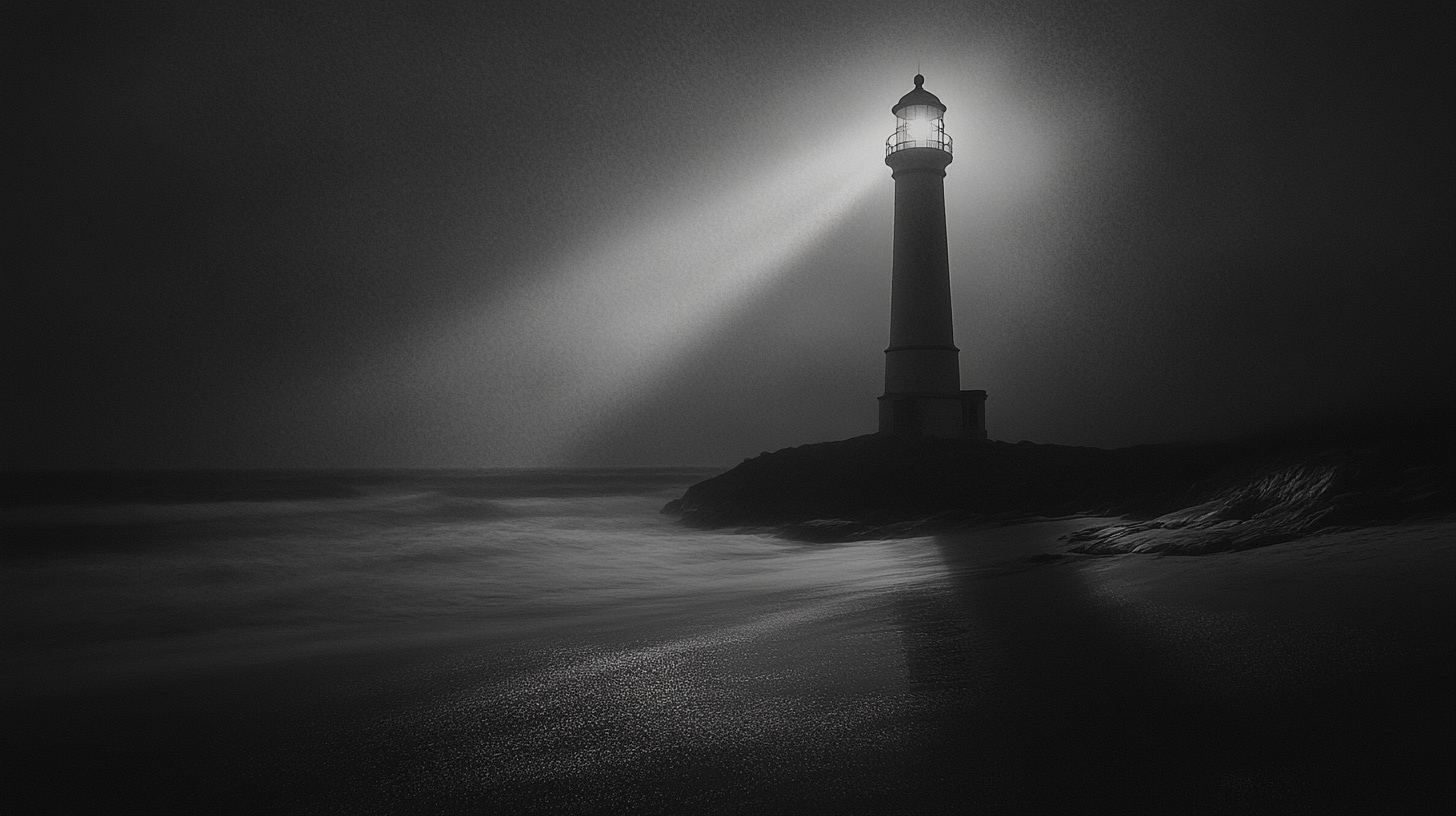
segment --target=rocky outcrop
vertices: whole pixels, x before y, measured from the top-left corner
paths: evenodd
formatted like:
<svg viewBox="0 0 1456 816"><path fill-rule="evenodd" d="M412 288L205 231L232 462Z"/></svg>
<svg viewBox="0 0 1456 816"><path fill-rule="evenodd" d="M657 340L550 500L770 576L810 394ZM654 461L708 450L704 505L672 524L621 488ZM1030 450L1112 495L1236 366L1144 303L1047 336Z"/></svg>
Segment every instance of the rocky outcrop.
<svg viewBox="0 0 1456 816"><path fill-rule="evenodd" d="M1338 427L1306 428L1239 440L1187 445L1152 445L1112 450L1039 444L935 440L873 435L762 454L697 485L663 509L698 527L770 527L786 536L815 542L916 534L970 524L1072 515L1123 516L1123 523L1085 530L1072 536L1073 550L1080 553L1149 552L1193 554L1246 549L1285 541L1335 526L1360 526L1456 512L1449 419L1427 415L1353 442Z"/></svg>

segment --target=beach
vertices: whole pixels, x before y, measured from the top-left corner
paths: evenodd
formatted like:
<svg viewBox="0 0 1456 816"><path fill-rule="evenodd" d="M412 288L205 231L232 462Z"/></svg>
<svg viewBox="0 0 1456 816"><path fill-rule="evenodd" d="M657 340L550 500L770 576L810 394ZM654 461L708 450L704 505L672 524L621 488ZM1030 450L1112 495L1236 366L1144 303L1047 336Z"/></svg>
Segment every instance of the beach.
<svg viewBox="0 0 1456 816"><path fill-rule="evenodd" d="M978 527L934 536L813 545L755 532L688 530L655 510L704 474L678 470L276 474L176 487L124 494L113 484L8 506L3 597L6 627L7 812L510 812L514 813L1277 812L1358 812L1378 809L1435 812L1451 804L1453 579L1456 575L1456 522L1441 520L1333 532L1254 550L1192 557L1070 554L1066 534L1114 519L1072 518Z"/></svg>

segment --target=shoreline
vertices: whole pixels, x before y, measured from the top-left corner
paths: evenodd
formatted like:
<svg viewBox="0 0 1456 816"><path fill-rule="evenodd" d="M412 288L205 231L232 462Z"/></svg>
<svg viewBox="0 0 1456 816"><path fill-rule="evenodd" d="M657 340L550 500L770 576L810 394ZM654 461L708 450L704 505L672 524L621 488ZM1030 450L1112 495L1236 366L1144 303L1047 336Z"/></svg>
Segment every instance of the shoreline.
<svg viewBox="0 0 1456 816"><path fill-rule="evenodd" d="M616 597L537 635L431 643L346 657L324 653L282 664L67 693L17 707L12 739L27 785L4 796L10 808L38 812L307 812L358 811L572 813L619 812L1127 812L1446 811L1452 794L1441 760L1450 749L1453 597L1447 589L1456 559L1456 521L1325 533L1285 546L1194 559L1066 554L1067 537L1084 524L1123 519L1077 516L964 526L916 539L819 547L680 532L679 556L718 565L684 595Z"/></svg>

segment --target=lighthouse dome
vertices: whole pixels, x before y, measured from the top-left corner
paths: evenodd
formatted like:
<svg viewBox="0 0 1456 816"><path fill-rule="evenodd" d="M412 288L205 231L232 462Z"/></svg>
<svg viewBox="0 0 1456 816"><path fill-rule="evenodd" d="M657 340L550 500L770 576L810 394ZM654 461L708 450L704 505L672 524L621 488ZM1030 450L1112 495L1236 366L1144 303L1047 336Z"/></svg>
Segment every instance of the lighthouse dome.
<svg viewBox="0 0 1456 816"><path fill-rule="evenodd" d="M942 113L946 110L945 105L933 94L923 89L924 75L917 74L914 78L915 88L900 99L892 108L892 113L899 116L901 110L911 106L927 105L939 108Z"/></svg>

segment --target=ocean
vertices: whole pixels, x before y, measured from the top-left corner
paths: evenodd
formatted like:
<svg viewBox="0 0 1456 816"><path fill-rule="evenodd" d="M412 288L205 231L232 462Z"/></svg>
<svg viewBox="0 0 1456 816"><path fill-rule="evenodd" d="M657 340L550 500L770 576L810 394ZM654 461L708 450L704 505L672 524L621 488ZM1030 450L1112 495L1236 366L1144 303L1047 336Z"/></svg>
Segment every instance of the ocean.
<svg viewBox="0 0 1456 816"><path fill-rule="evenodd" d="M1337 748L1352 727L1361 741L1390 737L1390 685L1428 709L1452 670L1431 653L1451 627L1411 625L1438 605L1441 586L1380 595L1358 620L1329 616L1317 591L1294 612L1240 600L1227 577L1251 561L1208 559L1054 558L1058 536L1092 523L1078 518L968 531L957 536L824 545L788 541L761 530L689 530L657 512L708 469L12 474L3 510L4 701L10 778L2 803L6 812L461 812L558 813L891 812L1234 808L1374 801L1346 791L1407 791L1439 734L1404 735L1388 757ZM1344 565L1375 545L1360 539L1324 560ZM1450 559L1445 529L1423 533L1433 557ZM1276 557L1260 575L1296 574ZM1367 696L1386 708L1350 717Z"/></svg>

